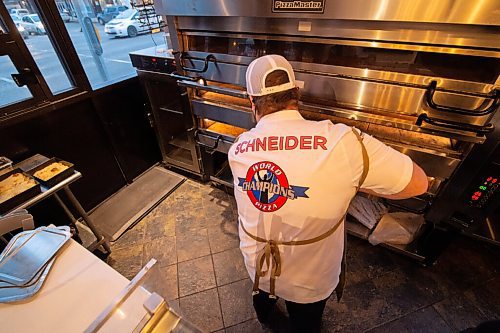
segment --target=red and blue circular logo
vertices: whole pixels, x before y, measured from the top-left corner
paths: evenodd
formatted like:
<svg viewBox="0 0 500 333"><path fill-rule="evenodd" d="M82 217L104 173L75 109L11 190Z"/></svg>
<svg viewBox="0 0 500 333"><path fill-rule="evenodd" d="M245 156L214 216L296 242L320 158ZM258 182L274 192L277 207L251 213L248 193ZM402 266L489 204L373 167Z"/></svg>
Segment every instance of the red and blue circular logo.
<svg viewBox="0 0 500 333"><path fill-rule="evenodd" d="M252 165L248 170L245 178L239 178L239 185L243 191L246 191L248 196L254 207L264 212L273 212L279 209L286 203L288 199L295 199L299 197L309 198L305 193L308 187L290 186L284 171L279 166L272 162L266 161L262 161Z"/></svg>

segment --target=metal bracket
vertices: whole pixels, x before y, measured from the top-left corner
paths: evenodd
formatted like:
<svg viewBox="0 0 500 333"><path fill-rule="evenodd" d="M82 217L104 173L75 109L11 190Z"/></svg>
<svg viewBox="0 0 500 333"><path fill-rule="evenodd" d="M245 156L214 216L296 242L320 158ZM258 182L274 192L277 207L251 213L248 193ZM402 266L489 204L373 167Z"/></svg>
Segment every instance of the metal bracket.
<svg viewBox="0 0 500 333"><path fill-rule="evenodd" d="M24 68L17 74L11 74L11 76L15 82L18 87L22 87L26 85L37 84L38 82L36 76L30 68Z"/></svg>

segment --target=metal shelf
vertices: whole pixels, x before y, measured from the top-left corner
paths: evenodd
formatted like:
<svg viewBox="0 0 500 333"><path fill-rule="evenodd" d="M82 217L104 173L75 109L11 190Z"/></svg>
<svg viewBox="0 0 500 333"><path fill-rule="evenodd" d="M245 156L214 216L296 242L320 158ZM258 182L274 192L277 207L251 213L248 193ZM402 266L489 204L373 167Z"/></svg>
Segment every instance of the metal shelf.
<svg viewBox="0 0 500 333"><path fill-rule="evenodd" d="M191 149L191 145L188 138L187 133L181 133L172 139L168 141L168 144L173 145L173 146L187 150L189 150Z"/></svg>

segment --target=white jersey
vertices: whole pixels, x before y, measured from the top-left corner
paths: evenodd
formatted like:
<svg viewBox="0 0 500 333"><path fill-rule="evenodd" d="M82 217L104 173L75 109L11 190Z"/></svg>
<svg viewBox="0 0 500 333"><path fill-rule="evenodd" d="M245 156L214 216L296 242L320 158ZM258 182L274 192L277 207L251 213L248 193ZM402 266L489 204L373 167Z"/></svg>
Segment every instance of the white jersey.
<svg viewBox="0 0 500 333"><path fill-rule="evenodd" d="M228 157L234 180L234 192L238 208L239 222L253 235L269 240L289 241L310 239L325 233L342 219L355 192L363 169L363 163L361 146L351 128L343 124L333 124L329 121L305 121L297 110L284 110L262 117L254 129L242 134L229 151ZM344 228L343 223L332 235L316 243L296 246L279 245L282 265L281 274L276 280L276 295L290 301L301 303L310 303L325 299L332 293L338 283L344 244ZM369 189L381 194L393 194L402 191L411 180L413 167L411 159L365 133L363 142L369 155L369 171L362 188ZM249 275L254 280L257 255L266 245L251 238L239 227L240 245ZM260 279L259 288L269 292L269 273Z"/></svg>

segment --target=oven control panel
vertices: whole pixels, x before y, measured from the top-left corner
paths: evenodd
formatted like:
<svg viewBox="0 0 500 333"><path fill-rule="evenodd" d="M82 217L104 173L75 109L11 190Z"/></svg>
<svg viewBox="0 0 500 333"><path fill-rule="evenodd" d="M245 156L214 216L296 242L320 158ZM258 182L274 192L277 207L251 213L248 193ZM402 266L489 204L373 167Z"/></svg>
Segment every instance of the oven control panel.
<svg viewBox="0 0 500 333"><path fill-rule="evenodd" d="M500 191L500 164L493 163L483 175L479 178L479 182L473 187L469 197L469 206L480 209L485 208L492 202L498 199Z"/></svg>
<svg viewBox="0 0 500 333"><path fill-rule="evenodd" d="M130 54L131 62L132 60L132 65L138 69L157 72L166 73L171 73L176 71L176 64L174 58L156 57L157 56L144 55Z"/></svg>

